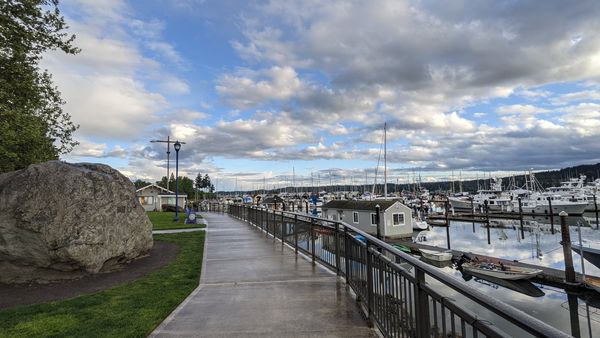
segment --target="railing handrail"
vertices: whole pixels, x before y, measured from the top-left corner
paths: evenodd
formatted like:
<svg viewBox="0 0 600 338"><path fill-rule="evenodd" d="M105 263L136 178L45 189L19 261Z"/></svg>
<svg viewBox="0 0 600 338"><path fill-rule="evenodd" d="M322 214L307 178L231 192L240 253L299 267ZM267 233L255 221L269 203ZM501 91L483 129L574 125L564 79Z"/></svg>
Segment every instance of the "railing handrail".
<svg viewBox="0 0 600 338"><path fill-rule="evenodd" d="M547 337L573 337L560 330L500 300L495 299L464 283L455 277L451 276L428 264L419 260L407 253L403 252L383 241L364 231L342 221L328 219L301 213L285 211L277 211L253 206L235 205L269 213L287 215L307 217L312 219L341 225L364 237L369 244L378 246L395 255L439 281L457 291L464 296L489 309L496 314L500 316L524 330L535 335L541 335Z"/></svg>

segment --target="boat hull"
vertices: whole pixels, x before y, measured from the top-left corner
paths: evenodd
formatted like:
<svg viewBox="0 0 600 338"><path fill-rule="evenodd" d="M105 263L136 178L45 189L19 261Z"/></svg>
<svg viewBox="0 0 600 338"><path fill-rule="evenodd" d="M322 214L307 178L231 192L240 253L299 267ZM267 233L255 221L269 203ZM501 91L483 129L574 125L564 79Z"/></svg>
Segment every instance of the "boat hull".
<svg viewBox="0 0 600 338"><path fill-rule="evenodd" d="M519 272L508 270L509 271L499 270L492 270L480 268L469 264L463 264L462 269L467 272L471 272L490 277L506 280L522 280L529 279L533 278L543 271L541 270L535 270L531 269L521 270L524 272Z"/></svg>

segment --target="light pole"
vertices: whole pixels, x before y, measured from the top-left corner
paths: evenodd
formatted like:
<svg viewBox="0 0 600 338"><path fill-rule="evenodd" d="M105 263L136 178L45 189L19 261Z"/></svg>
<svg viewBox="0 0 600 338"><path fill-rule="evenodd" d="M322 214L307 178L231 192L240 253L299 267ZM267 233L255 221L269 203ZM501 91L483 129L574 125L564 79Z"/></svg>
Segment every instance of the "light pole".
<svg viewBox="0 0 600 338"><path fill-rule="evenodd" d="M181 143L177 140L174 144L174 148L176 152L176 190L176 194L175 207L176 205L175 217L174 222L178 222L178 174L178 155L179 151L181 148Z"/></svg>

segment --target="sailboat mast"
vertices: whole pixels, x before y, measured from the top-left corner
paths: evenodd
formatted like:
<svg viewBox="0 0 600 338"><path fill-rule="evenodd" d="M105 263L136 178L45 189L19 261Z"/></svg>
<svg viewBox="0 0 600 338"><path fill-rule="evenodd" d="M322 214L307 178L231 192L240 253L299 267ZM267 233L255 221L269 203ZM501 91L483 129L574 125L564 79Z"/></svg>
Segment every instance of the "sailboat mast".
<svg viewBox="0 0 600 338"><path fill-rule="evenodd" d="M386 136L387 128L387 123L384 123L384 199L387 200L387 134Z"/></svg>

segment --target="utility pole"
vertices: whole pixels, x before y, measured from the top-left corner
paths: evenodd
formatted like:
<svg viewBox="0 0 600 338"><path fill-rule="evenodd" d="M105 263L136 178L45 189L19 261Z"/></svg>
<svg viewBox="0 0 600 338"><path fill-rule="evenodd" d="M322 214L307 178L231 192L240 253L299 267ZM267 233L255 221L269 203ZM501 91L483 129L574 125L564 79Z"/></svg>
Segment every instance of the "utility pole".
<svg viewBox="0 0 600 338"><path fill-rule="evenodd" d="M154 143L166 143L167 147L167 152L166 150L167 156L167 176L166 189L169 190L169 182L170 176L169 178L170 170L170 144L173 143L173 144L177 141L172 141L170 140L170 136L167 136L167 140L152 140L149 142ZM178 142L181 144L185 144L185 142Z"/></svg>

